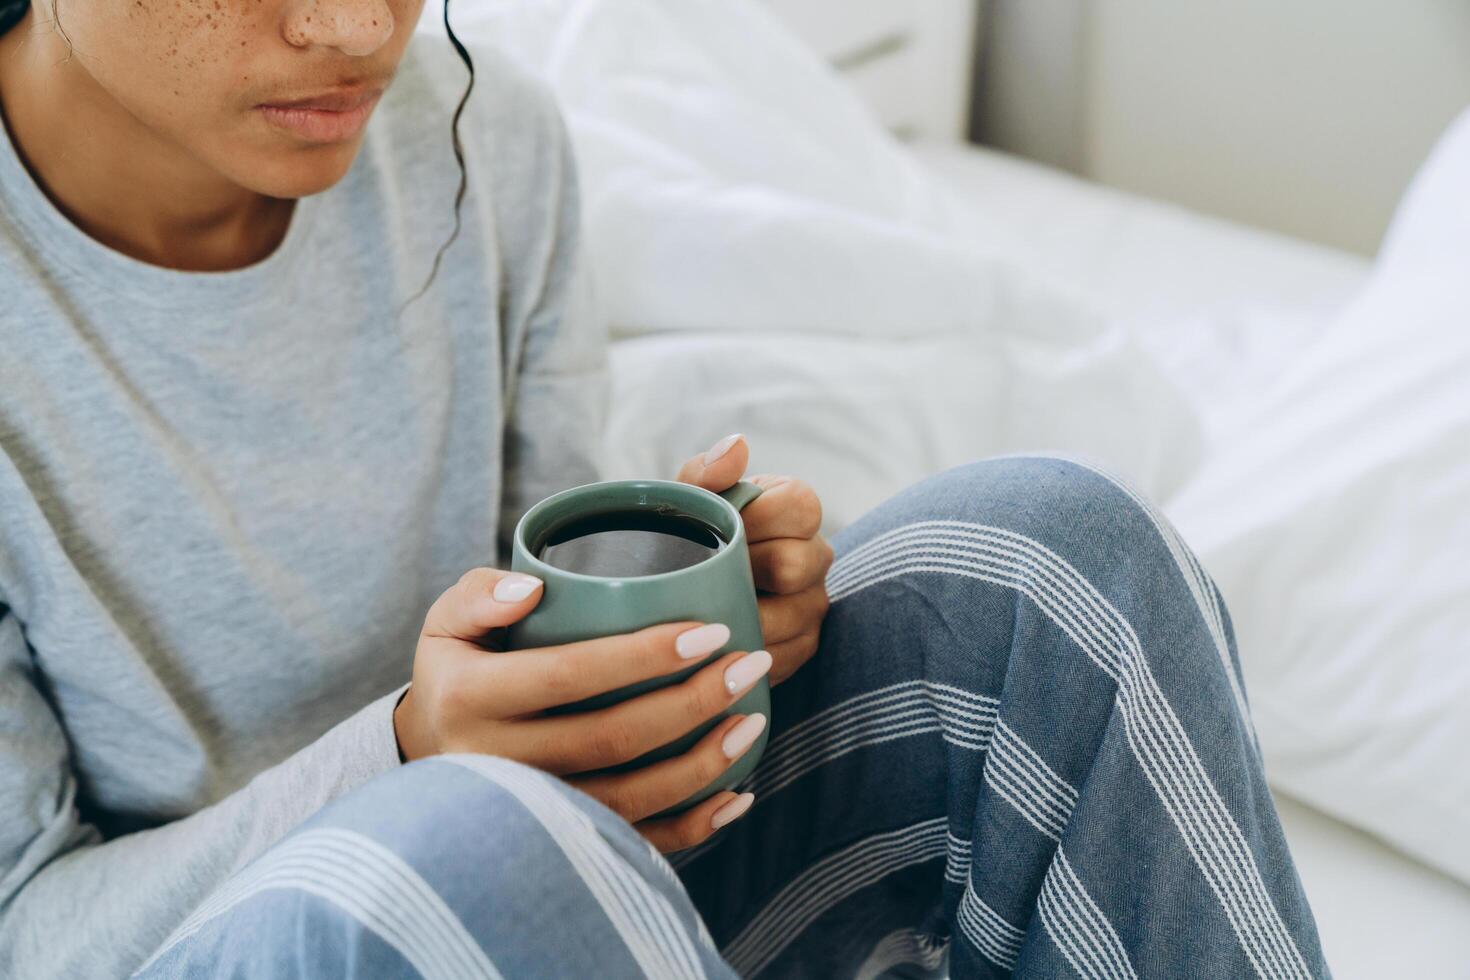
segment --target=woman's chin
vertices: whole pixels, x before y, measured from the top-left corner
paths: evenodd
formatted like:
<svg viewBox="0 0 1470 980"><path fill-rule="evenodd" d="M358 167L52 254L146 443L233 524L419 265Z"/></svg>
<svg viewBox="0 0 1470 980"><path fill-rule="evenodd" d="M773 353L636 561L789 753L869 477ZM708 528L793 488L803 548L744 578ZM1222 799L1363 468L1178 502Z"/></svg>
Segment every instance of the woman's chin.
<svg viewBox="0 0 1470 980"><path fill-rule="evenodd" d="M240 185L258 193L277 198L300 198L324 192L339 182L350 168L361 145L361 138L339 143L298 148L283 154L279 149L260 156L256 164L243 166L233 160L225 174Z"/></svg>

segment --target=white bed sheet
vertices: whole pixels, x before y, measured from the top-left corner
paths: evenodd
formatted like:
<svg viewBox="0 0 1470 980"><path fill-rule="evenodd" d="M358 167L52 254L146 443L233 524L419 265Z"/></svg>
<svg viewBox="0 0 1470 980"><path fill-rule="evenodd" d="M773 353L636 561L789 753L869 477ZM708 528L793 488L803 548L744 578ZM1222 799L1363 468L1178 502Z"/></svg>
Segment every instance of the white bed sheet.
<svg viewBox="0 0 1470 980"><path fill-rule="evenodd" d="M1180 385L1207 424L1233 413L1235 399L1268 383L1358 289L1370 269L1370 260L1119 192L1016 157L959 144L919 143L912 148L927 170L938 175L958 196L955 221L985 250L1073 287L1109 319L1124 325Z"/></svg>
<svg viewBox="0 0 1470 980"><path fill-rule="evenodd" d="M1271 379L1303 349L1364 280L1370 266L1366 259L1227 223L1104 188L1016 158L972 147L919 144L914 150L928 169L940 176L957 196L957 219L982 247L1071 285L1131 332L1177 378L1207 423L1229 414L1232 402ZM1307 891L1314 907L1329 962L1340 980L1392 976L1432 978L1470 978L1470 889L1332 818L1284 797L1279 807Z"/></svg>

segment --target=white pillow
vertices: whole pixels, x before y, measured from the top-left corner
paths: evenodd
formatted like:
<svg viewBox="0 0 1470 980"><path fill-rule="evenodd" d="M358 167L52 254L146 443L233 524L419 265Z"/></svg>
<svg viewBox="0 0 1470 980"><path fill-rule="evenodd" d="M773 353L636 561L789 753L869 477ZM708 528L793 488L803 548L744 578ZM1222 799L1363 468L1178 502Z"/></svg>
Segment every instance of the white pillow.
<svg viewBox="0 0 1470 980"><path fill-rule="evenodd" d="M1373 276L1320 342L1238 427L1175 502L1171 513L1220 584L1236 624L1257 725L1273 781L1292 795L1381 836L1465 882L1470 878L1470 592L1470 190L1470 119L1469 112L1445 135L1404 200Z"/></svg>
<svg viewBox="0 0 1470 980"><path fill-rule="evenodd" d="M1431 266L1470 262L1470 159L1470 109L1466 109L1447 129L1414 179L1401 202L1385 237L1377 263L1386 274Z"/></svg>

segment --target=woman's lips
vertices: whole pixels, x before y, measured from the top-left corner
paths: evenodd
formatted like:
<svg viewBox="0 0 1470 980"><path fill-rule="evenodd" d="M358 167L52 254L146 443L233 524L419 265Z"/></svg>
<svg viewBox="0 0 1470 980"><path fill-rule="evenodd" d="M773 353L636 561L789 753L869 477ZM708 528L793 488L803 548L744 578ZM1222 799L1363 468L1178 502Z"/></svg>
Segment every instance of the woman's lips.
<svg viewBox="0 0 1470 980"><path fill-rule="evenodd" d="M310 142L330 143L352 139L362 130L381 94L381 88L369 91L354 93L339 93L288 102L261 104L256 107L268 122Z"/></svg>

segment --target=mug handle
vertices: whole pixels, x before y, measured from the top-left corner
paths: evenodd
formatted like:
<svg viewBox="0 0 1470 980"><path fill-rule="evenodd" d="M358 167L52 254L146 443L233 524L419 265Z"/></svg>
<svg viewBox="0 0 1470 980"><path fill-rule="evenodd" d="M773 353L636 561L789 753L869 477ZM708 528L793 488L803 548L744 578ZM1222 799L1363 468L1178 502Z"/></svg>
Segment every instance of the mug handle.
<svg viewBox="0 0 1470 980"><path fill-rule="evenodd" d="M763 488L751 482L741 480L718 494L737 509L741 510L763 492Z"/></svg>

